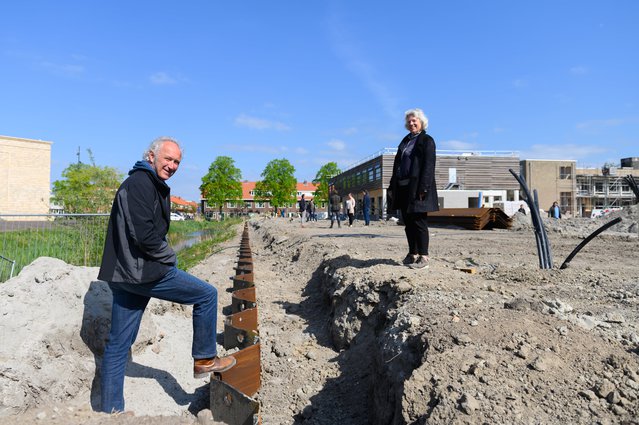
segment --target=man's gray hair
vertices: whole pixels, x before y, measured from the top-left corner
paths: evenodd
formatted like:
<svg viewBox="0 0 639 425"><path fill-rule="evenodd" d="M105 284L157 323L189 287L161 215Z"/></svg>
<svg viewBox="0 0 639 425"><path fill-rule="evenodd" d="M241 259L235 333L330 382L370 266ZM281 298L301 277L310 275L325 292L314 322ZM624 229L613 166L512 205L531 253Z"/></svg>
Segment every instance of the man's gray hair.
<svg viewBox="0 0 639 425"><path fill-rule="evenodd" d="M428 128L428 118L427 118L422 110L418 108L414 108L414 109L407 110L405 113L405 128L410 131L408 127L407 121L410 116L413 116L420 120L424 131Z"/></svg>
<svg viewBox="0 0 639 425"><path fill-rule="evenodd" d="M157 156L161 148L165 142L171 142L176 144L180 150L183 155L183 151L181 147L179 142L175 139L170 137L165 136L161 136L152 141L148 148L145 151L143 155L143 159L150 162L150 152L153 152L155 156Z"/></svg>

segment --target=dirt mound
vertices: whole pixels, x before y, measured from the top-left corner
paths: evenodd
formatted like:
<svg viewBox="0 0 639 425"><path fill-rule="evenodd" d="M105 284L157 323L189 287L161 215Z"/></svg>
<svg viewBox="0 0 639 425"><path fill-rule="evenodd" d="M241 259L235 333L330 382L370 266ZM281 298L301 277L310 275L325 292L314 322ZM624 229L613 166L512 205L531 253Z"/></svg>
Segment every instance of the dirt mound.
<svg viewBox="0 0 639 425"><path fill-rule="evenodd" d="M592 241L574 258L569 269L539 270L533 229L481 231L446 228L431 228L431 265L429 270L411 270L399 264L407 252L403 226L378 221L365 228L357 221L352 228L330 229L327 222L309 223L301 229L299 223L278 219L251 220L251 234L262 349L262 385L258 395L264 424L472 423L639 423L639 269L636 262L637 240L630 224L624 231L606 232ZM54 424L108 423L129 424L132 418L104 416L90 411L96 407L96 370L108 325L110 296L104 284L96 280L97 269L73 267L53 259L40 259L0 288L0 336L0 423L33 422L40 418ZM159 301L149 308L128 369L125 387L126 407L136 412L135 423L207 423L208 387L205 380L193 380L190 359L190 310ZM218 329L221 333L224 307L228 306L238 238L190 271L217 286L220 295ZM590 232L585 220L563 219L550 224L549 236L556 265ZM628 221L636 220L637 209L627 209Z"/></svg>
<svg viewBox="0 0 639 425"><path fill-rule="evenodd" d="M299 402L297 417L309 423L329 423L337 417L343 423L528 423L531 419L543 423L633 422L639 413L639 367L637 325L639 291L636 286L637 268L630 259L596 255L606 241L600 239L584 250L571 271L538 270L531 237L520 232L474 232L448 228L432 230L433 264L427 272L410 270L398 264L404 254L403 228L382 225L337 233L326 229L301 232L274 220L253 224L265 245L261 255L276 260L270 268L291 277L306 270L315 270L306 284L307 301L324 310L328 318L318 319L308 316L308 327L315 329L323 322L330 330L318 333L318 340L329 338L342 370L334 381L358 380L357 390L334 399L323 391L310 397L306 406ZM555 255L566 255L581 239L556 232L550 237L557 247ZM339 406L357 406L364 401L366 408L357 410L359 419L353 419ZM637 242L618 240L621 252ZM469 267L474 274L461 272Z"/></svg>
<svg viewBox="0 0 639 425"><path fill-rule="evenodd" d="M0 325L0 423L4 417L11 422L17 415L36 416L41 408L49 422L56 416L55 407L59 418L69 408L74 415L99 408L99 366L109 328L112 296L106 283L96 280L97 268L71 266L60 260L42 257L23 269L18 276L0 285L0 310L2 314ZM188 398L170 402L177 389L195 392L203 382L193 380L190 359L190 312L179 305L153 300L149 304L132 351L133 361L127 366L127 376L135 378L124 386L128 407L144 415L191 415L186 406L180 407ZM206 406L207 391L205 387L194 401L199 401L200 408ZM164 341L165 334L172 334L171 342ZM176 389L168 392L161 390L167 385ZM175 358L181 356L181 369ZM178 381L186 382L182 389Z"/></svg>
<svg viewBox="0 0 639 425"><path fill-rule="evenodd" d="M603 217L595 218L552 219L545 216L541 216L548 233L553 232L561 233L584 238L605 224L619 217L622 221L608 229L604 235L604 238L612 236L621 237L636 237L639 233L639 204L625 207L621 210L615 211ZM511 230L520 231L531 231L533 228L530 215L526 215L518 212L512 216L512 225Z"/></svg>

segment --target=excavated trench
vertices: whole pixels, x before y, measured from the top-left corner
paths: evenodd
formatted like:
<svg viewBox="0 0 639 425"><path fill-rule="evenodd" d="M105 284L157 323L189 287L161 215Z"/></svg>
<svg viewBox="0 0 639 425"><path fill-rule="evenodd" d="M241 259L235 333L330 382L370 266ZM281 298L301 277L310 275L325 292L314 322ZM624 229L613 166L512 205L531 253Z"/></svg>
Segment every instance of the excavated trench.
<svg viewBox="0 0 639 425"><path fill-rule="evenodd" d="M309 267L309 258L318 258L317 265L304 291L304 295L310 298L302 304L314 309L321 305L321 324L328 324L328 330L323 338L339 354L341 370L340 389L334 396L347 399L346 404L357 410L355 423L377 423L394 424L407 423L402 414L402 401L404 397L404 382L425 359L428 344L423 334L413 334L415 318L398 308L413 289L411 285L400 278L383 281L362 271L376 264L397 264L390 260L361 261L346 255L331 256L317 245L299 236L292 238L266 233L262 236L265 248L280 256L289 256L288 271L295 275L300 259L306 259L305 268ZM318 317L318 312L307 312L306 318Z"/></svg>
<svg viewBox="0 0 639 425"><path fill-rule="evenodd" d="M305 322L302 331L335 356L325 354L318 363L299 361L303 368L321 368L334 360L339 366L327 381L313 381L320 389L296 407L295 424L438 423L528 423L530 418L542 423L592 423L594 419L621 421L636 417L639 404L639 362L635 350L637 289L632 260L621 258L615 268L607 261L579 260L588 269L540 270L535 265L534 249L520 233L504 232L477 233L437 228L433 233L437 243L436 261L427 273L411 270L397 264L404 248L403 235L394 228L378 224L377 228L334 232L321 227L300 232L294 224L256 222L251 225L261 241L258 255L276 278L300 283L281 287L303 289L289 298L302 300L291 311ZM565 256L578 240L562 236L557 254ZM598 254L607 241L601 240L582 256ZM637 243L621 239L615 241L629 249ZM618 302L620 292L624 294L624 303Z"/></svg>
<svg viewBox="0 0 639 425"><path fill-rule="evenodd" d="M352 279L346 274L341 274L339 270L343 265L341 259L330 259L322 262L319 268L322 272L322 287L325 300L330 309L331 337L335 348L365 352L370 358L370 373L365 391L370 394L368 409L371 422L388 424L403 423L402 412L403 385L406 378L423 362L428 344L422 335L408 335L404 333L410 326L411 317L402 317L397 308L401 303L404 295L411 288L398 282L378 282L373 279ZM365 363L356 362L353 366L360 365Z"/></svg>

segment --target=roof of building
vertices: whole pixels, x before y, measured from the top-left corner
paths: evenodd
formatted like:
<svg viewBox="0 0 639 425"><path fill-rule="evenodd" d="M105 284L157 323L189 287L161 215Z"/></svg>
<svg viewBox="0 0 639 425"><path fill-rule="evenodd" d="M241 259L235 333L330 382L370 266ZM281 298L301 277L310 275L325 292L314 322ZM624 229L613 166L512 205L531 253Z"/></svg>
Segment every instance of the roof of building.
<svg viewBox="0 0 639 425"><path fill-rule="evenodd" d="M171 199L171 202L177 205L188 206L197 207L197 203L193 201L188 201L178 196L171 196L170 201Z"/></svg>
<svg viewBox="0 0 639 425"><path fill-rule="evenodd" d="M477 150L473 151L465 150L438 150L436 152L436 156L462 156L499 157L519 157L519 151L481 151ZM396 155L397 151L397 148L390 148L386 147L346 167L345 172L358 166L381 156L388 155Z"/></svg>
<svg viewBox="0 0 639 425"><path fill-rule="evenodd" d="M52 142L48 141L32 139L16 137L0 135L0 140L7 141L21 142L38 143L47 144L51 146Z"/></svg>
<svg viewBox="0 0 639 425"><path fill-rule="evenodd" d="M251 181L242 182L242 199L246 200L248 199L252 199L255 197L251 193L255 188L257 182ZM312 193L316 191L318 186L317 184L306 182L297 182L296 189L297 192L308 193Z"/></svg>
<svg viewBox="0 0 639 425"><path fill-rule="evenodd" d="M242 199L251 199L254 197L253 196L250 192L254 190L256 185L256 182L251 182L245 181L247 182L242 182Z"/></svg>

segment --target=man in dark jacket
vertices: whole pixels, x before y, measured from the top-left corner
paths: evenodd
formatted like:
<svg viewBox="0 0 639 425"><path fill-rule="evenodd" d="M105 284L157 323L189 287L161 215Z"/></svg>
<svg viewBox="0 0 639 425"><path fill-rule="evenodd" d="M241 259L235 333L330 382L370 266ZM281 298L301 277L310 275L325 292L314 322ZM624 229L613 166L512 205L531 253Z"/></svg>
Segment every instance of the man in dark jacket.
<svg viewBox="0 0 639 425"><path fill-rule="evenodd" d="M341 207L341 198L335 188L331 189L331 194L329 198L329 210L331 223L330 228L332 228L335 220L337 220L338 227L342 228L341 227L339 214Z"/></svg>
<svg viewBox="0 0 639 425"><path fill-rule="evenodd" d="M305 199L305 194L302 194L300 199L298 203L299 207L299 211L301 223L301 227L304 227L304 223L307 213L307 202Z"/></svg>
<svg viewBox="0 0 639 425"><path fill-rule="evenodd" d="M365 188L362 192L363 197L362 202L362 208L365 225L368 226L370 225L370 217L371 201L369 193Z"/></svg>
<svg viewBox="0 0 639 425"><path fill-rule="evenodd" d="M193 306L193 332L192 355L194 359L194 377L199 378L230 369L236 362L233 357L217 357L216 337L217 317L217 291L215 287L176 268L176 255L166 239L170 223L170 189L166 182L177 170L182 157L181 147L174 139L163 137L153 141L144 155L144 160L137 162L116 193L110 216L102 261L98 278L108 282L113 294L111 327L101 366L101 410L108 413L124 411L123 385L129 350L136 338L144 311L151 297Z"/></svg>

